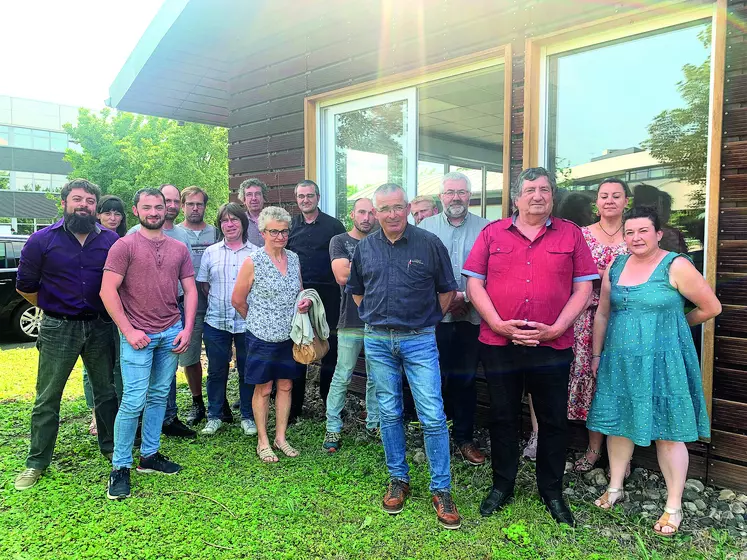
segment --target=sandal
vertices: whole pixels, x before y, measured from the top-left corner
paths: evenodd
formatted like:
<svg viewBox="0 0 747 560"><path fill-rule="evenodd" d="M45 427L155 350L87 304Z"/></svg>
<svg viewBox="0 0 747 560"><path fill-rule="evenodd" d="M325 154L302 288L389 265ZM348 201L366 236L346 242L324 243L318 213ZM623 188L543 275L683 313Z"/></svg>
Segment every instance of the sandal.
<svg viewBox="0 0 747 560"><path fill-rule="evenodd" d="M271 447L267 447L261 448L258 445L257 450L257 454L260 459L263 463L274 463L278 462L278 457L273 451Z"/></svg>
<svg viewBox="0 0 747 560"><path fill-rule="evenodd" d="M273 445L275 449L279 450L288 457L293 458L299 456L299 451L292 447L287 441L282 444L278 444L278 442L274 440Z"/></svg>
<svg viewBox="0 0 747 560"><path fill-rule="evenodd" d="M597 451L587 447L587 448L583 456L574 463L574 472L581 473L586 473L591 471L594 467L597 462L601 457L601 450ZM589 461L587 456L590 453L596 457L594 462Z"/></svg>
<svg viewBox="0 0 747 560"><path fill-rule="evenodd" d="M653 530L659 535L665 537L671 537L677 533L682 520L682 508L675 508L665 507L662 515L654 525ZM676 515L680 514L680 521L676 526L669 521L671 515ZM667 526L673 530L670 532L663 532L662 529ZM658 524L659 529L655 528Z"/></svg>
<svg viewBox="0 0 747 560"><path fill-rule="evenodd" d="M608 487L604 494L594 502L594 505L600 509L605 510L609 510L613 509L616 504L624 500L625 496L624 492L622 488L616 488ZM614 501L610 499L612 494L619 495Z"/></svg>

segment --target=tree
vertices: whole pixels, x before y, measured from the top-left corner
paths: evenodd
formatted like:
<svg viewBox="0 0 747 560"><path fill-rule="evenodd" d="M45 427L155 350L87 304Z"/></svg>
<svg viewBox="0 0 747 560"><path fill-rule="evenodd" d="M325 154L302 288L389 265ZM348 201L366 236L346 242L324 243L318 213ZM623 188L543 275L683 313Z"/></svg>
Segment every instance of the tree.
<svg viewBox="0 0 747 560"><path fill-rule="evenodd" d="M163 183L172 183L181 189L191 185L201 186L208 194L209 202L205 219L209 222L214 221L217 208L228 199L227 129L192 123L181 123L168 119L148 117L105 109L96 114L86 109L80 109L77 126L65 125L66 132L83 148L79 151L68 149L64 157L73 166L71 177L83 177L99 185L103 193L118 195L125 203L125 207L129 207L137 190L144 187L157 187ZM128 215L129 226L137 222L133 215Z"/></svg>

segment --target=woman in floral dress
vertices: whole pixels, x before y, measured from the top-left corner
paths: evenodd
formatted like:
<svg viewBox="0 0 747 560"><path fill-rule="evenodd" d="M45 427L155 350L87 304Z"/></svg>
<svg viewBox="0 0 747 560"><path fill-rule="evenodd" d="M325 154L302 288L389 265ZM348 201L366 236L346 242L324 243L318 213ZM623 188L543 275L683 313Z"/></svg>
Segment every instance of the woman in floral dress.
<svg viewBox="0 0 747 560"><path fill-rule="evenodd" d="M597 223L582 228L583 235L590 249L601 276L615 256L626 253L627 247L623 239L623 213L628 203L630 192L628 186L623 180L613 178L603 180L598 187L596 203L600 219ZM596 380L592 372L592 329L600 293L599 286L595 286L590 303L574 324L574 361L571 366L568 401L568 419L573 420L586 420L595 390ZM589 442L585 454L574 464L575 472L587 472L593 469L601 454L603 434L589 430Z"/></svg>

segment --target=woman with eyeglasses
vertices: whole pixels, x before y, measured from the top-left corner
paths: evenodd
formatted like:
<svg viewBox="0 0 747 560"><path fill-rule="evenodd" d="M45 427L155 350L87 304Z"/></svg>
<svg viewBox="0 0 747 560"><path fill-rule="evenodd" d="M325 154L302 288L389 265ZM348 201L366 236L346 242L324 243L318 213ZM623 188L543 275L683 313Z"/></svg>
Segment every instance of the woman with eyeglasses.
<svg viewBox="0 0 747 560"><path fill-rule="evenodd" d="M119 197L112 195L104 195L99 201L97 208L97 221L102 227L114 231L122 238L126 233L126 223L124 205L122 201ZM83 367L83 375L84 393L88 407L92 409L92 417L89 429L89 434L97 436L97 426L95 412L93 394L85 367ZM119 357L119 345L115 343L114 381L117 397L121 399L122 389L122 382ZM118 340L118 331L115 340ZM114 328L116 332L116 324Z"/></svg>
<svg viewBox="0 0 747 560"><path fill-rule="evenodd" d="M268 463L278 462L278 458L273 449L279 450L288 457L296 457L300 453L286 441L286 431L290 411L292 382L302 374L307 366L296 363L292 353L293 343L290 337L291 325L295 312L306 313L312 302L306 298L296 304L297 296L303 288L298 255L285 249L290 231L291 215L280 207L267 207L259 214L258 227L264 241L264 247L256 251L244 261L238 275L231 299L232 305L246 321L246 348L245 383L255 386L252 404L258 435L257 453L261 461ZM273 383L276 383L276 426L274 440L271 446L267 432L269 404Z"/></svg>

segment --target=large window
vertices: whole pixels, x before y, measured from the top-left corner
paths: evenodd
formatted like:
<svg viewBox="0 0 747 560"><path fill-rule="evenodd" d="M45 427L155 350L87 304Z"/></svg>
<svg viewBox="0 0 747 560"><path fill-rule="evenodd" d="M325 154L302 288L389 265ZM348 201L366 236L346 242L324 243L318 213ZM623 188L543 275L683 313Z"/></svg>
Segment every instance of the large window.
<svg viewBox="0 0 747 560"><path fill-rule="evenodd" d="M387 182L401 184L411 198L417 195L439 195L442 176L449 171L460 171L469 176L472 186L471 212L492 218L501 218L503 193L505 84L504 65L498 61L490 63L486 61L470 69L437 72L398 84L394 82L390 91L376 94L364 90L352 99L336 102L334 95L320 104L317 124L319 128L317 158L323 209L343 219L356 198L371 195L378 186Z"/></svg>
<svg viewBox="0 0 747 560"><path fill-rule="evenodd" d="M70 141L67 133L52 131L9 126L0 126L0 146L7 146L57 152L63 152L69 147L76 149L76 145Z"/></svg>
<svg viewBox="0 0 747 560"><path fill-rule="evenodd" d="M15 172L15 181L11 183L11 189L21 191L48 192L59 192L67 181L67 177L63 175L40 173ZM2 176L0 174L0 182Z"/></svg>
<svg viewBox="0 0 747 560"><path fill-rule="evenodd" d="M546 66L546 86L547 106L544 153L545 164L557 174L560 189L556 213L571 220L587 219L591 212L579 212L576 204L563 205L563 199L570 191L594 189L604 177L619 177L628 181L634 196L631 204L652 206L657 209L664 225L663 249L689 253L702 270L705 226L705 199L709 104L711 30L710 21L694 22L548 55Z"/></svg>

